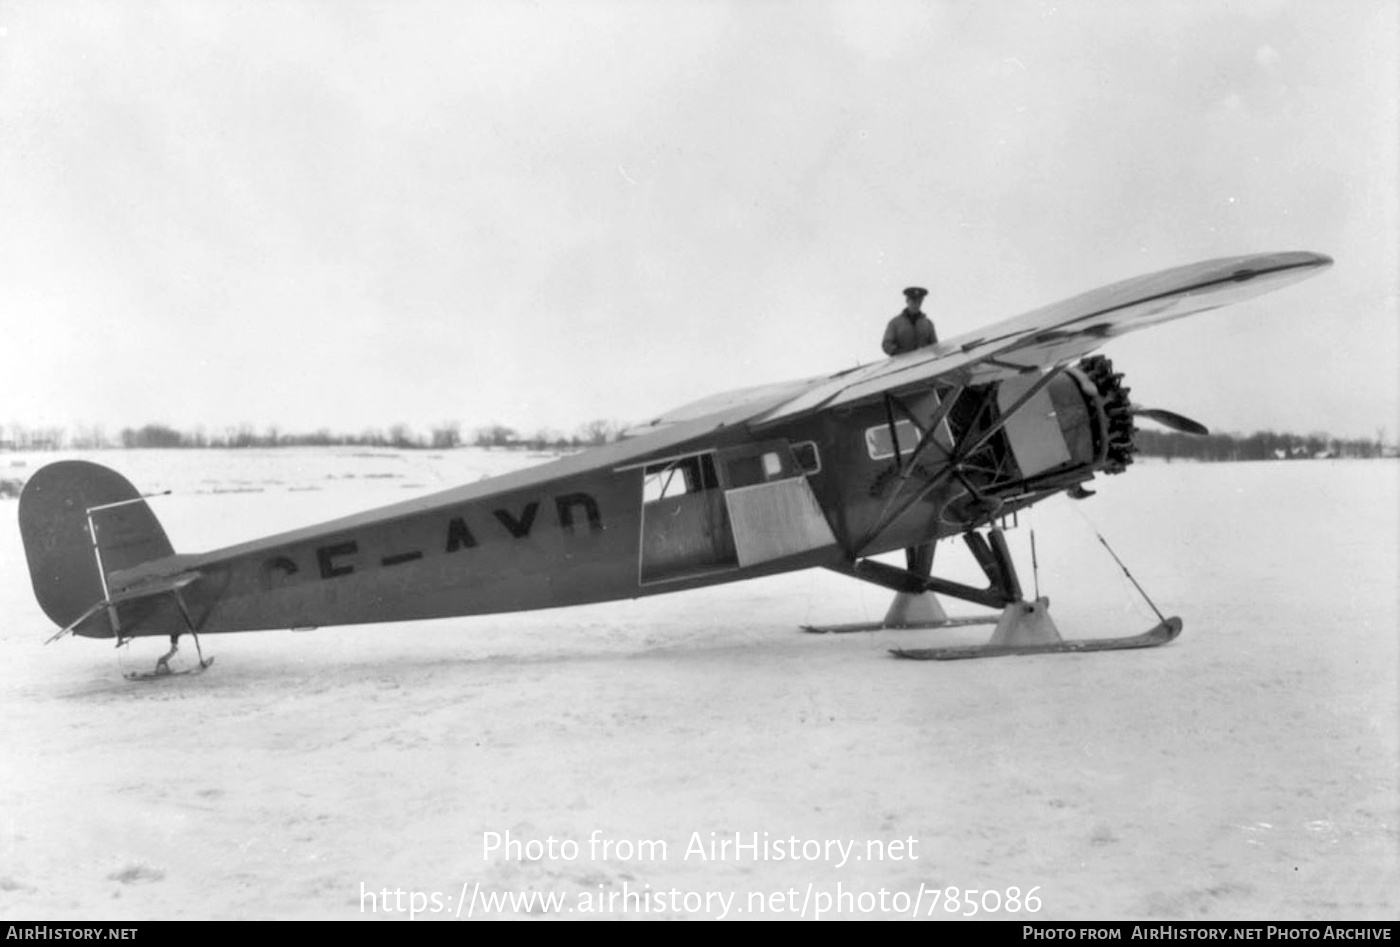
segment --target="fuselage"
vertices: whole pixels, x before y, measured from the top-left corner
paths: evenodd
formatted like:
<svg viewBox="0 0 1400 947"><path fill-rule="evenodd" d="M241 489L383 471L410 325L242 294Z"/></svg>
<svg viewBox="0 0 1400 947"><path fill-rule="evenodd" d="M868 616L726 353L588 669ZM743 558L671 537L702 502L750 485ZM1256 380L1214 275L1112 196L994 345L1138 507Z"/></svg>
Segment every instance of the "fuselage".
<svg viewBox="0 0 1400 947"><path fill-rule="evenodd" d="M1008 418L1001 416L1024 387L1016 379L968 388L944 411L938 409L953 389L929 386L901 397L902 414L884 400L818 413L757 431L743 425L707 429L691 438L668 436L649 452L642 441L593 451L507 477L229 549L148 564L110 577L115 590L160 572L196 569L200 578L180 592L200 633L395 621L555 607L650 595L850 560L960 534L1089 478L1104 465L1108 433L1099 392L1082 371L1063 373ZM122 604L122 635L169 634L182 620L171 596L150 596ZM949 477L950 457L986 433L985 443ZM925 439L917 421L942 416Z"/></svg>

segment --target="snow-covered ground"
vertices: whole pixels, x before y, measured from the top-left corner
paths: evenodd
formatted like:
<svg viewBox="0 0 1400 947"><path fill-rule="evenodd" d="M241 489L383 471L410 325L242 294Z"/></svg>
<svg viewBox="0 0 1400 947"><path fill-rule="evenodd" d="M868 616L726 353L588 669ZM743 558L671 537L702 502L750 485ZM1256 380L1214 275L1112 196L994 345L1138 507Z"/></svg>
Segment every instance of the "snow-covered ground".
<svg viewBox="0 0 1400 947"><path fill-rule="evenodd" d="M1155 620L1093 534L1098 527L1161 608L1186 622L1179 642L1154 651L1006 658L944 664L896 661L887 648L939 639L932 631L811 637L798 624L880 618L886 594L824 571L586 608L408 624L206 637L217 664L206 674L132 684L120 667L154 660L162 641L120 658L107 642L80 639L40 646L52 629L32 599L11 498L0 502L0 768L0 916L12 919L317 918L482 916L485 895L557 894L559 906L517 903L494 914L578 917L793 915L954 917L946 889L972 889L990 916L1051 919L1394 919L1400 906L1397 674L1400 464L1320 461L1242 465L1138 464L1080 505L1057 497L1022 518L1011 539L1030 590L1029 529L1035 528L1041 588L1067 638L1139 632ZM203 550L475 479L532 461L524 455L463 450L442 453L347 450L110 452L96 456L146 490L176 492L152 501L178 551ZM54 455L2 455L0 477L26 477ZM973 579L971 566L950 545L939 570Z"/></svg>

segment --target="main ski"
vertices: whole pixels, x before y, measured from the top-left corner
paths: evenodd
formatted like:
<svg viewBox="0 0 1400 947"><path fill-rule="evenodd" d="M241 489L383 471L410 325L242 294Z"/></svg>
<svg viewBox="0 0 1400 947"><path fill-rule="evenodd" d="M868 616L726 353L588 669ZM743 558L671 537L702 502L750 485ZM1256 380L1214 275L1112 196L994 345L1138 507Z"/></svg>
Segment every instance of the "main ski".
<svg viewBox="0 0 1400 947"><path fill-rule="evenodd" d="M887 630L897 631L961 627L984 624L996 624L999 616L993 615L984 617L951 618L946 621L897 625L892 625L881 622L869 622L834 625L800 625L802 631L813 634L841 634Z"/></svg>
<svg viewBox="0 0 1400 947"><path fill-rule="evenodd" d="M1180 618L1171 617L1142 634L1109 638L1076 640L1024 645L979 645L908 649L891 649L891 653L897 657L915 660L953 660L988 657L1053 653L1073 653L1158 647L1176 639L1183 628Z"/></svg>

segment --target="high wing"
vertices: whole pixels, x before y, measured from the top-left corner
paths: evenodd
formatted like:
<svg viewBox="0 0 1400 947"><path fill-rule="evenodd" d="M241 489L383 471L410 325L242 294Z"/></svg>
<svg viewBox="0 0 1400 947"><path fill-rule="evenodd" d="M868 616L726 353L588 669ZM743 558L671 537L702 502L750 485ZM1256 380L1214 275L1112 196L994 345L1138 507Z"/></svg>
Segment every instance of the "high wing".
<svg viewBox="0 0 1400 947"><path fill-rule="evenodd" d="M717 424L742 422L790 400L833 377L823 375L806 379L731 390L706 397L670 410L654 419L632 427L623 432L623 438L633 438L655 433L663 429L704 419L711 419Z"/></svg>
<svg viewBox="0 0 1400 947"><path fill-rule="evenodd" d="M933 378L952 376L969 383L982 383L1063 364L1084 355L1111 339L1132 331L1248 299L1301 280L1333 264L1330 257L1312 252L1286 252L1225 258L1170 269L1106 286L924 349L852 370L806 385L802 391L777 406L756 412L748 421L756 427L926 383Z"/></svg>

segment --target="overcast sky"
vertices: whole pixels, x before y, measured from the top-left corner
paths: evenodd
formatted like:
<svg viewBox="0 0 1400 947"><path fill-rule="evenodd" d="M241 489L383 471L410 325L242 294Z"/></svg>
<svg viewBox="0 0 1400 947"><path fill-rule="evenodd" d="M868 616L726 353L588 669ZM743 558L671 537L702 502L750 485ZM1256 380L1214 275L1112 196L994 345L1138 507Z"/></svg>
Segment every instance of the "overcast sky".
<svg viewBox="0 0 1400 947"><path fill-rule="evenodd" d="M1113 0L1041 2L462 2L0 0L0 423L205 426L347 431L450 421L569 431L594 417L638 421L720 390L834 371L880 358L879 337L910 282L931 287L927 307L945 338L1117 279L1202 259L1259 251L1316 250L1337 258L1328 274L1233 309L1208 313L1108 344L1137 401L1183 411L1218 429L1400 435L1397 324L1397 10L1393 0L1124 3Z"/></svg>

